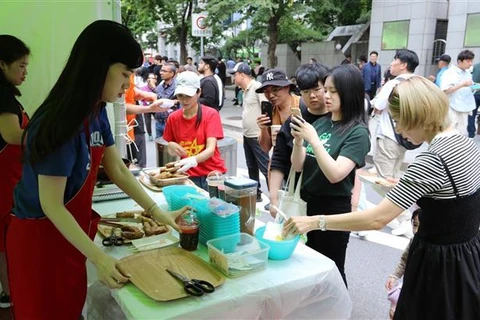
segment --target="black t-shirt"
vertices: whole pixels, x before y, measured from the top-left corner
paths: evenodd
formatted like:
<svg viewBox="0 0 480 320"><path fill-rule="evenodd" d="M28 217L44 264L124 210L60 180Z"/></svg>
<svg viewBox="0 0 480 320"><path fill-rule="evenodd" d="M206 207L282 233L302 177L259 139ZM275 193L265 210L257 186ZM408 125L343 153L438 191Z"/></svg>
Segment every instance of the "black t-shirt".
<svg viewBox="0 0 480 320"><path fill-rule="evenodd" d="M7 85L0 83L0 114L5 113L11 113L17 115L19 120L19 126L22 122L22 113L23 109L21 105L17 100L14 95L12 89ZM7 143L0 134L0 151L7 145Z"/></svg>
<svg viewBox="0 0 480 320"><path fill-rule="evenodd" d="M217 80L211 75L202 78L200 83L201 89L201 94L199 100L200 104L208 106L220 111L219 94L219 90Z"/></svg>
<svg viewBox="0 0 480 320"><path fill-rule="evenodd" d="M291 155L293 148L293 137L291 134L291 130L290 126L291 118L289 117L282 125L281 129L277 134L276 140L276 144L273 150L270 167L271 171L273 169L282 171L286 180L289 174L290 169L291 165ZM330 112L322 115L315 115L310 113L307 108L302 99L300 101L300 107L302 114L304 120L311 124L320 118L326 116L330 117Z"/></svg>

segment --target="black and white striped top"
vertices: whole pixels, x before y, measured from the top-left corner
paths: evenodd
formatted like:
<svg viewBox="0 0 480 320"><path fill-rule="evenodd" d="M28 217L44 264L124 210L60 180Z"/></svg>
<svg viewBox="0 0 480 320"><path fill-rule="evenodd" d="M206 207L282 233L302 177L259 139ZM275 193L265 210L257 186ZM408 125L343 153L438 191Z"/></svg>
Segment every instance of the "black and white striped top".
<svg viewBox="0 0 480 320"><path fill-rule="evenodd" d="M448 199L455 198L455 194L451 183L444 167L438 155L440 155L447 165L460 195L461 196L467 196L472 194L480 188L480 150L472 140L455 132L451 133L438 134L432 141L427 151L420 153L410 165L405 174L400 180L397 186L387 194L387 198L404 209L408 208L417 201L420 197L427 197L437 199Z"/></svg>

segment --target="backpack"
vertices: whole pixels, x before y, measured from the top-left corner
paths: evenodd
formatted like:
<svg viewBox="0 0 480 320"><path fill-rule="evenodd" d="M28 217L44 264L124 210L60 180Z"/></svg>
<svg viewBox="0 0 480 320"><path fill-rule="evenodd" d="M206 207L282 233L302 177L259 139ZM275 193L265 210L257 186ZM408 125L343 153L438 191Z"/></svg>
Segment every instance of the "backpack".
<svg viewBox="0 0 480 320"><path fill-rule="evenodd" d="M397 143L402 146L406 149L408 150L412 150L416 149L422 145L422 143L417 145L411 142L406 139L400 134L395 130L395 126L391 117L390 113L388 113L388 114L390 121ZM394 79L402 82L406 80L405 78L397 77Z"/></svg>

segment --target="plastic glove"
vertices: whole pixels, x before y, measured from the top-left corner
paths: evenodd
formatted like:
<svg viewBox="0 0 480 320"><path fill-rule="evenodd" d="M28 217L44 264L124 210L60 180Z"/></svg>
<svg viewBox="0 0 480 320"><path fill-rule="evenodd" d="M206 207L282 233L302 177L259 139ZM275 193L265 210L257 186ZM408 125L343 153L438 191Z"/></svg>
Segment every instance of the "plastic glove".
<svg viewBox="0 0 480 320"><path fill-rule="evenodd" d="M191 156L193 157L189 157L182 159L175 164L176 167L180 167L177 172L179 173L183 173L190 169L195 167L198 165L197 160L195 156Z"/></svg>

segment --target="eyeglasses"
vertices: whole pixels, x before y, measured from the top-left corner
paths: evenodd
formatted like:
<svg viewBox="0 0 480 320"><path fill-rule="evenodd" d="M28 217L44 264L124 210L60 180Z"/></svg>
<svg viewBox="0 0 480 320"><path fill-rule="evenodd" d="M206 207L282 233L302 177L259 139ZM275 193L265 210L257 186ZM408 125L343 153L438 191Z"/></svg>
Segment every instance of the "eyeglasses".
<svg viewBox="0 0 480 320"><path fill-rule="evenodd" d="M322 91L324 88L319 86L319 87L313 89L303 90L300 91L302 95L309 96L313 93L316 97L317 96L321 95Z"/></svg>
<svg viewBox="0 0 480 320"><path fill-rule="evenodd" d="M169 70L161 69L160 72L171 72L173 71Z"/></svg>
<svg viewBox="0 0 480 320"><path fill-rule="evenodd" d="M149 77L146 79L151 80L156 80L156 78L154 77Z"/></svg>

